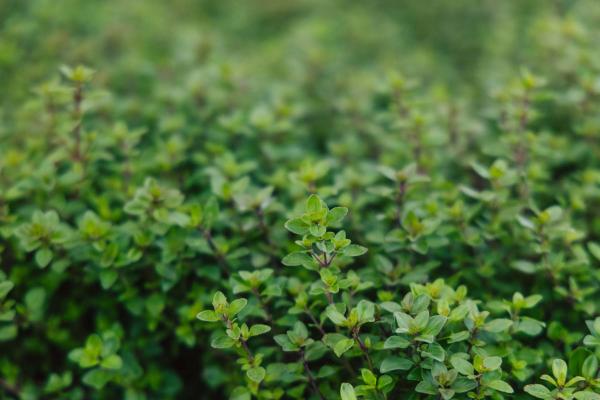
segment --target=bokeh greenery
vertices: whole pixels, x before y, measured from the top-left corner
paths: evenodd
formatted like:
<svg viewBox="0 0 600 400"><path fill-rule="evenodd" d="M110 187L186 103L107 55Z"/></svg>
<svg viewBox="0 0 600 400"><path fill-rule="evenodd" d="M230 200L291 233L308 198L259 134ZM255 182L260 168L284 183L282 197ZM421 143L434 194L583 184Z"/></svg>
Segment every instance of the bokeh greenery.
<svg viewBox="0 0 600 400"><path fill-rule="evenodd" d="M300 399L493 398L598 399L600 342L600 117L600 3L596 0L373 0L139 1L129 0L0 0L0 399Z"/></svg>

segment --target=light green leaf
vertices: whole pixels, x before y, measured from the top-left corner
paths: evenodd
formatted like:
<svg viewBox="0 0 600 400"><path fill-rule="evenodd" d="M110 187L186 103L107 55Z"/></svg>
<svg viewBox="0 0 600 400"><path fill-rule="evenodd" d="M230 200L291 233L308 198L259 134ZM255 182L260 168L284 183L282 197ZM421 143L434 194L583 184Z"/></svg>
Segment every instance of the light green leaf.
<svg viewBox="0 0 600 400"><path fill-rule="evenodd" d="M537 398L543 399L547 399L551 398L551 391L544 386L539 384L529 384L531 385L526 385L524 388L525 392Z"/></svg>
<svg viewBox="0 0 600 400"><path fill-rule="evenodd" d="M100 369L96 368L85 373L82 379L83 383L94 388L98 390L102 389L111 379L111 373L105 370Z"/></svg>
<svg viewBox="0 0 600 400"><path fill-rule="evenodd" d="M393 349L400 348L404 349L409 347L411 342L407 339L403 337L399 336L390 336L384 343L384 349Z"/></svg>
<svg viewBox="0 0 600 400"><path fill-rule="evenodd" d="M487 386L498 391L505 393L513 393L514 391L512 387L506 382L501 380L493 380L487 384Z"/></svg>
<svg viewBox="0 0 600 400"><path fill-rule="evenodd" d="M200 320L202 321L209 322L215 322L220 320L220 319L216 313L212 310L206 310L198 313L196 317Z"/></svg>
<svg viewBox="0 0 600 400"><path fill-rule="evenodd" d="M264 378L266 374L265 368L261 367L256 367L248 369L246 373L249 379L256 383L260 383Z"/></svg>
<svg viewBox="0 0 600 400"><path fill-rule="evenodd" d="M460 373L467 376L474 375L474 368L472 364L468 361L462 358L458 357L452 357L450 360L451 365Z"/></svg>
<svg viewBox="0 0 600 400"><path fill-rule="evenodd" d="M348 383L342 383L340 387L340 392L341 400L357 400L356 394L354 389L352 385Z"/></svg>
<svg viewBox="0 0 600 400"><path fill-rule="evenodd" d="M351 257L355 257L360 256L366 253L369 250L365 247L354 244L351 244L346 247L342 250L343 255Z"/></svg>
<svg viewBox="0 0 600 400"><path fill-rule="evenodd" d="M116 354L112 354L105 358L104 358L100 364L101 367L107 369L116 370L121 368L123 364L122 361L121 357Z"/></svg>
<svg viewBox="0 0 600 400"><path fill-rule="evenodd" d="M291 253L287 255L282 259L282 263L286 266L296 266L310 264L314 261L307 252L303 251L297 251Z"/></svg>
<svg viewBox="0 0 600 400"><path fill-rule="evenodd" d="M568 369L567 365L565 361L561 359L555 359L552 363L552 370L553 374L556 379L557 383L561 386L565 386L566 380Z"/></svg>
<svg viewBox="0 0 600 400"><path fill-rule="evenodd" d="M251 337L257 336L268 332L271 330L271 327L267 325L261 324L256 324L251 327L249 332Z"/></svg>
<svg viewBox="0 0 600 400"><path fill-rule="evenodd" d="M491 321L486 323L483 328L484 330L495 333L499 333L507 330L512 326L513 322L512 320L508 319L495 319Z"/></svg>
<svg viewBox="0 0 600 400"><path fill-rule="evenodd" d="M354 340L352 339L342 339L336 343L333 350L337 357L341 357L344 353L352 348L354 344Z"/></svg>
<svg viewBox="0 0 600 400"><path fill-rule="evenodd" d="M317 195L313 194L307 199L306 206L306 211L312 213L320 211L322 208L322 201Z"/></svg>
<svg viewBox="0 0 600 400"><path fill-rule="evenodd" d="M502 358L495 356L491 357L488 357L484 358L483 363L484 368L489 371L493 371L501 367L502 362Z"/></svg>
<svg viewBox="0 0 600 400"><path fill-rule="evenodd" d="M235 340L227 336L220 336L212 340L211 345L214 348L218 349L225 348L229 348L233 346L236 342Z"/></svg>
<svg viewBox="0 0 600 400"><path fill-rule="evenodd" d="M232 301L229 306L227 313L230 318L235 316L236 315L245 308L247 304L247 300L244 298L240 298Z"/></svg>
<svg viewBox="0 0 600 400"><path fill-rule="evenodd" d="M295 218L287 221L284 226L289 231L296 234L300 235L304 235L308 232L310 225L303 221L303 220L299 218Z"/></svg>
<svg viewBox="0 0 600 400"><path fill-rule="evenodd" d="M347 320L345 316L337 310L337 308L332 304L327 307L326 312L327 317L336 325L340 326L344 324Z"/></svg>
<svg viewBox="0 0 600 400"><path fill-rule="evenodd" d="M600 400L600 394L594 392L588 391L581 391L574 393L574 398L577 400Z"/></svg>
<svg viewBox="0 0 600 400"><path fill-rule="evenodd" d="M348 212L348 208L344 207L335 207L330 210L329 211L327 217L327 223L330 224L334 224L338 223L346 216Z"/></svg>
<svg viewBox="0 0 600 400"><path fill-rule="evenodd" d="M44 268L48 266L48 265L52 260L53 256L53 252L49 248L45 247L38 249L35 254L35 260L37 264L40 268Z"/></svg>

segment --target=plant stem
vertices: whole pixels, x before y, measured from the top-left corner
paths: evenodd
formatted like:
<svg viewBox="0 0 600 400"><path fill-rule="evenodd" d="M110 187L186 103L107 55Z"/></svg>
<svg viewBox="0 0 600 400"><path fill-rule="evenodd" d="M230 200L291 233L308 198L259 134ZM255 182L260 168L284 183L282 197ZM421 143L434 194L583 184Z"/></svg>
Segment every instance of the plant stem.
<svg viewBox="0 0 600 400"><path fill-rule="evenodd" d="M364 356L368 364L369 369L374 372L373 364L369 355L368 349L367 348L362 341L359 336L358 329L353 329L352 333L354 338L358 344L360 348L360 349Z"/></svg>
<svg viewBox="0 0 600 400"><path fill-rule="evenodd" d="M261 308L264 312L269 325L273 325L273 319L271 314L268 309L267 305L264 301L257 289L257 288L253 287L251 290L258 300L260 304Z"/></svg>
<svg viewBox="0 0 600 400"><path fill-rule="evenodd" d="M251 364L254 362L254 357L248 346L246 341L242 338L240 338L240 341L247 355L248 359Z"/></svg>
<svg viewBox="0 0 600 400"><path fill-rule="evenodd" d="M321 400L325 400L325 397L323 395L320 391L316 383L316 381L310 369L307 361L305 357L305 353L303 348L300 351L301 356L301 360L303 364L305 372L307 376L309 382L314 392Z"/></svg>
<svg viewBox="0 0 600 400"><path fill-rule="evenodd" d="M308 308L307 309L306 307L305 312L309 317L313 323L317 328L321 334L323 336L327 335L322 326L316 319L313 314L312 314Z"/></svg>
<svg viewBox="0 0 600 400"><path fill-rule="evenodd" d="M406 183L405 181L401 181L398 186L398 189L395 197L396 207L396 214L395 219L398 226L399 227L401 227L402 223L402 209L406 192Z"/></svg>
<svg viewBox="0 0 600 400"><path fill-rule="evenodd" d="M210 248L213 252L225 276L228 277L231 269L227 261L224 256L217 247L215 243L210 230L208 229L203 230L203 235L207 241Z"/></svg>
<svg viewBox="0 0 600 400"><path fill-rule="evenodd" d="M83 95L83 84L78 84L75 89L73 96L74 112L74 116L76 123L73 129L73 134L75 142L73 153L73 157L75 161L81 161L82 154L81 153L81 136L82 114L81 104L82 104L84 96Z"/></svg>
<svg viewBox="0 0 600 400"><path fill-rule="evenodd" d="M529 120L529 112L530 100L528 91L526 91L522 99L522 108L519 117L519 132L521 136L515 150L515 159L519 172L520 177L522 180L520 187L520 193L523 200L527 199L529 195L529 189L527 181L527 173L526 169L529 157L528 153L529 153L527 144L526 131Z"/></svg>
<svg viewBox="0 0 600 400"><path fill-rule="evenodd" d="M278 260L277 253L277 248L271 237L270 230L265 220L264 210L258 206L255 211L258 221L259 228L266 241L269 251L269 255L270 261L276 269L279 269L281 266Z"/></svg>

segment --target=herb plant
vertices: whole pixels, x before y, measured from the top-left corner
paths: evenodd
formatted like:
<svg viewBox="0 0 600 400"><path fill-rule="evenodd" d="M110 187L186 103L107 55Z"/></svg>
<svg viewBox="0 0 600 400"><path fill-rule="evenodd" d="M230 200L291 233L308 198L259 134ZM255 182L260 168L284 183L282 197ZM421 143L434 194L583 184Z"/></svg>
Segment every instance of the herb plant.
<svg viewBox="0 0 600 400"><path fill-rule="evenodd" d="M0 133L0 399L226 399L239 400L550 399L600 400L600 56L600 8L597 0L541 1L365 2L296 0L247 2L178 0L172 2L7 0L0 7Z"/></svg>

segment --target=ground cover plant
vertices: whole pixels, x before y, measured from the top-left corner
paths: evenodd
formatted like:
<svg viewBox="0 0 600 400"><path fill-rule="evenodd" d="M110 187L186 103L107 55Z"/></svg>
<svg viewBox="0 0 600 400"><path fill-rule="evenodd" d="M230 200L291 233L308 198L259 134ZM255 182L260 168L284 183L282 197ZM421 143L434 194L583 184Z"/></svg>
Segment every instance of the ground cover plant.
<svg viewBox="0 0 600 400"><path fill-rule="evenodd" d="M557 399L600 400L600 51L600 5L594 0L564 1L342 1L145 1L8 0L0 3L0 399L345 399Z"/></svg>

